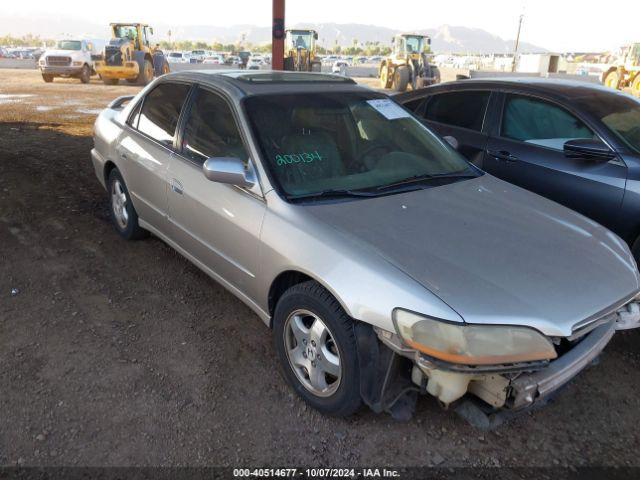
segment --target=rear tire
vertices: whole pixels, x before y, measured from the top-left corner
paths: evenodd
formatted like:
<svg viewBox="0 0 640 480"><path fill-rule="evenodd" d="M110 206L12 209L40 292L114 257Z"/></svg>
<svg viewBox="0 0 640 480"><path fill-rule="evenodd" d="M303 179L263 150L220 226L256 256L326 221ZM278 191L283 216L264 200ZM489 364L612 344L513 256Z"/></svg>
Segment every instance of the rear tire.
<svg viewBox="0 0 640 480"><path fill-rule="evenodd" d="M42 77L45 83L52 83L54 79L54 76L50 74L42 74Z"/></svg>
<svg viewBox="0 0 640 480"><path fill-rule="evenodd" d="M398 92L405 92L409 83L410 75L409 69L405 66L397 68L394 75L393 80L393 86L394 90Z"/></svg>
<svg viewBox="0 0 640 480"><path fill-rule="evenodd" d="M118 169L114 168L109 175L107 186L108 187L110 211L112 222L116 230L121 236L127 240L136 240L146 238L149 234L149 232L140 227L138 221L138 216L133 205L126 185Z"/></svg>
<svg viewBox="0 0 640 480"><path fill-rule="evenodd" d="M80 80L83 84L87 84L90 82L91 72L90 68L85 64L83 67L80 77L79 76Z"/></svg>
<svg viewBox="0 0 640 480"><path fill-rule="evenodd" d="M273 322L273 332L275 346L285 378L292 387L309 405L325 414L336 416L347 416L356 412L361 405L359 368L353 320L347 316L337 300L325 289L315 281L308 281L289 288L282 296L276 305Z"/></svg>
<svg viewBox="0 0 640 480"><path fill-rule="evenodd" d="M102 79L105 85L114 86L114 85L118 85L119 81L118 79L104 78Z"/></svg>

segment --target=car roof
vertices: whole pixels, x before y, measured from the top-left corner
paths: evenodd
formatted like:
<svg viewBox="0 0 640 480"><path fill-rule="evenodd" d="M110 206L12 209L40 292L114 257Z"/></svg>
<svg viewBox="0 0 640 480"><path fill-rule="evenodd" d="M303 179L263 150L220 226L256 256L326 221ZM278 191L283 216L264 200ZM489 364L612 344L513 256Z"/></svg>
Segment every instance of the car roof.
<svg viewBox="0 0 640 480"><path fill-rule="evenodd" d="M425 95L437 92L484 88L490 90L497 90L501 89L516 90L524 92L536 93L566 101L592 96L606 96L619 94L619 92L598 84L574 80L534 77L495 77L497 78L466 79L443 83L431 86L421 90L400 94L396 97L397 101L407 101L412 98L421 96L419 92Z"/></svg>
<svg viewBox="0 0 640 480"><path fill-rule="evenodd" d="M167 80L178 79L197 82L204 85L220 86L226 86L228 91L234 90L235 96L241 97L253 95L276 94L322 91L363 91L372 92L368 88L360 86L353 80L344 76L320 73L271 71L267 70L262 71L232 70L193 70L193 71L173 73L160 77Z"/></svg>

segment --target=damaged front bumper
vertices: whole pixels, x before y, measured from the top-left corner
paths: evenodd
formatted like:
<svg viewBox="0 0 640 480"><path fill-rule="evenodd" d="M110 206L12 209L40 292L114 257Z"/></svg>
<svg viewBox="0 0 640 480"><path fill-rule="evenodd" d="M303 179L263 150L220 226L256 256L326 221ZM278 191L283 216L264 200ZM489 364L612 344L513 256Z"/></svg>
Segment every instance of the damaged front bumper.
<svg viewBox="0 0 640 480"><path fill-rule="evenodd" d="M612 338L616 330L616 323L612 321L599 326L586 335L576 346L541 370L535 372L522 374L510 382L508 396L504 404L510 408L517 409L530 406L535 402L543 400L564 385L595 360Z"/></svg>
<svg viewBox="0 0 640 480"><path fill-rule="evenodd" d="M503 410L518 411L543 403L555 392L566 384L594 361L610 341L617 330L636 328L640 325L640 305L637 299L591 323L565 339L557 339L558 343L567 341L570 346L556 360L517 364L476 367L449 363L429 357L415 350L406 347L397 335L380 329L375 329L379 340L395 353L412 361L411 381L423 393L429 393L435 397L446 407L460 399L469 393L480 399L492 410Z"/></svg>

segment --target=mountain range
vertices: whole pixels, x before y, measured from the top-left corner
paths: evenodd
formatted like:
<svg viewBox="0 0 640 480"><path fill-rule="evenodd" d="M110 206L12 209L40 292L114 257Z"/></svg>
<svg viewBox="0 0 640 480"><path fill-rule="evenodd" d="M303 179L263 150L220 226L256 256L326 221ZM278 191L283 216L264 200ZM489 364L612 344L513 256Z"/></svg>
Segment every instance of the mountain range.
<svg viewBox="0 0 640 480"><path fill-rule="evenodd" d="M73 18L25 16L7 16L0 18L0 36L33 34L45 38L56 38L72 36L81 36L91 38L105 38L109 36L108 26ZM458 26L443 25L437 28L427 28L414 32L429 35L432 39L432 50L437 53L508 53L514 50L514 41L505 39L481 29ZM195 25L173 26L166 24L154 24L157 40L167 39L170 30L172 40L186 40L228 43L244 41L256 44L268 43L271 39L271 27L248 25L217 26L211 25ZM400 31L380 26L351 23L347 24L329 23L320 24L307 23L287 26L291 28L312 28L318 31L320 44L329 48L335 45L350 46L356 41L361 44L378 42L382 45L389 45L393 36ZM545 48L521 41L520 48L521 52L546 52Z"/></svg>

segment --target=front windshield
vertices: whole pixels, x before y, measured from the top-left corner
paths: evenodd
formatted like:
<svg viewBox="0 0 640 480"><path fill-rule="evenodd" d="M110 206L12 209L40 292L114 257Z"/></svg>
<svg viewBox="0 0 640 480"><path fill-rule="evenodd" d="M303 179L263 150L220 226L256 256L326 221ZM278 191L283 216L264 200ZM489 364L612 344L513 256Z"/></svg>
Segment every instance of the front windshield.
<svg viewBox="0 0 640 480"><path fill-rule="evenodd" d="M57 48L61 50L76 50L78 51L82 49L82 42L80 41L68 40L58 41L58 46Z"/></svg>
<svg viewBox="0 0 640 480"><path fill-rule="evenodd" d="M406 48L409 53L421 53L423 49L423 37L406 37Z"/></svg>
<svg viewBox="0 0 640 480"><path fill-rule="evenodd" d="M370 191L390 186L397 182L424 176L462 175L478 175L477 170L469 165L457 152L447 146L404 109L383 95L370 92L349 93L322 93L254 96L245 99L245 107L263 155L263 161L286 196L301 196L319 193L329 190Z"/></svg>
<svg viewBox="0 0 640 480"><path fill-rule="evenodd" d="M589 97L579 101L583 107L599 119L635 152L640 153L640 102L631 97L624 94L609 94L601 101L595 101Z"/></svg>
<svg viewBox="0 0 640 480"><path fill-rule="evenodd" d="M134 26L117 26L115 29L115 38L127 38L130 40L135 40L137 37L137 28Z"/></svg>
<svg viewBox="0 0 640 480"><path fill-rule="evenodd" d="M310 48L312 35L307 32L297 32L293 31L295 32L291 32L290 37L293 48L308 49Z"/></svg>

